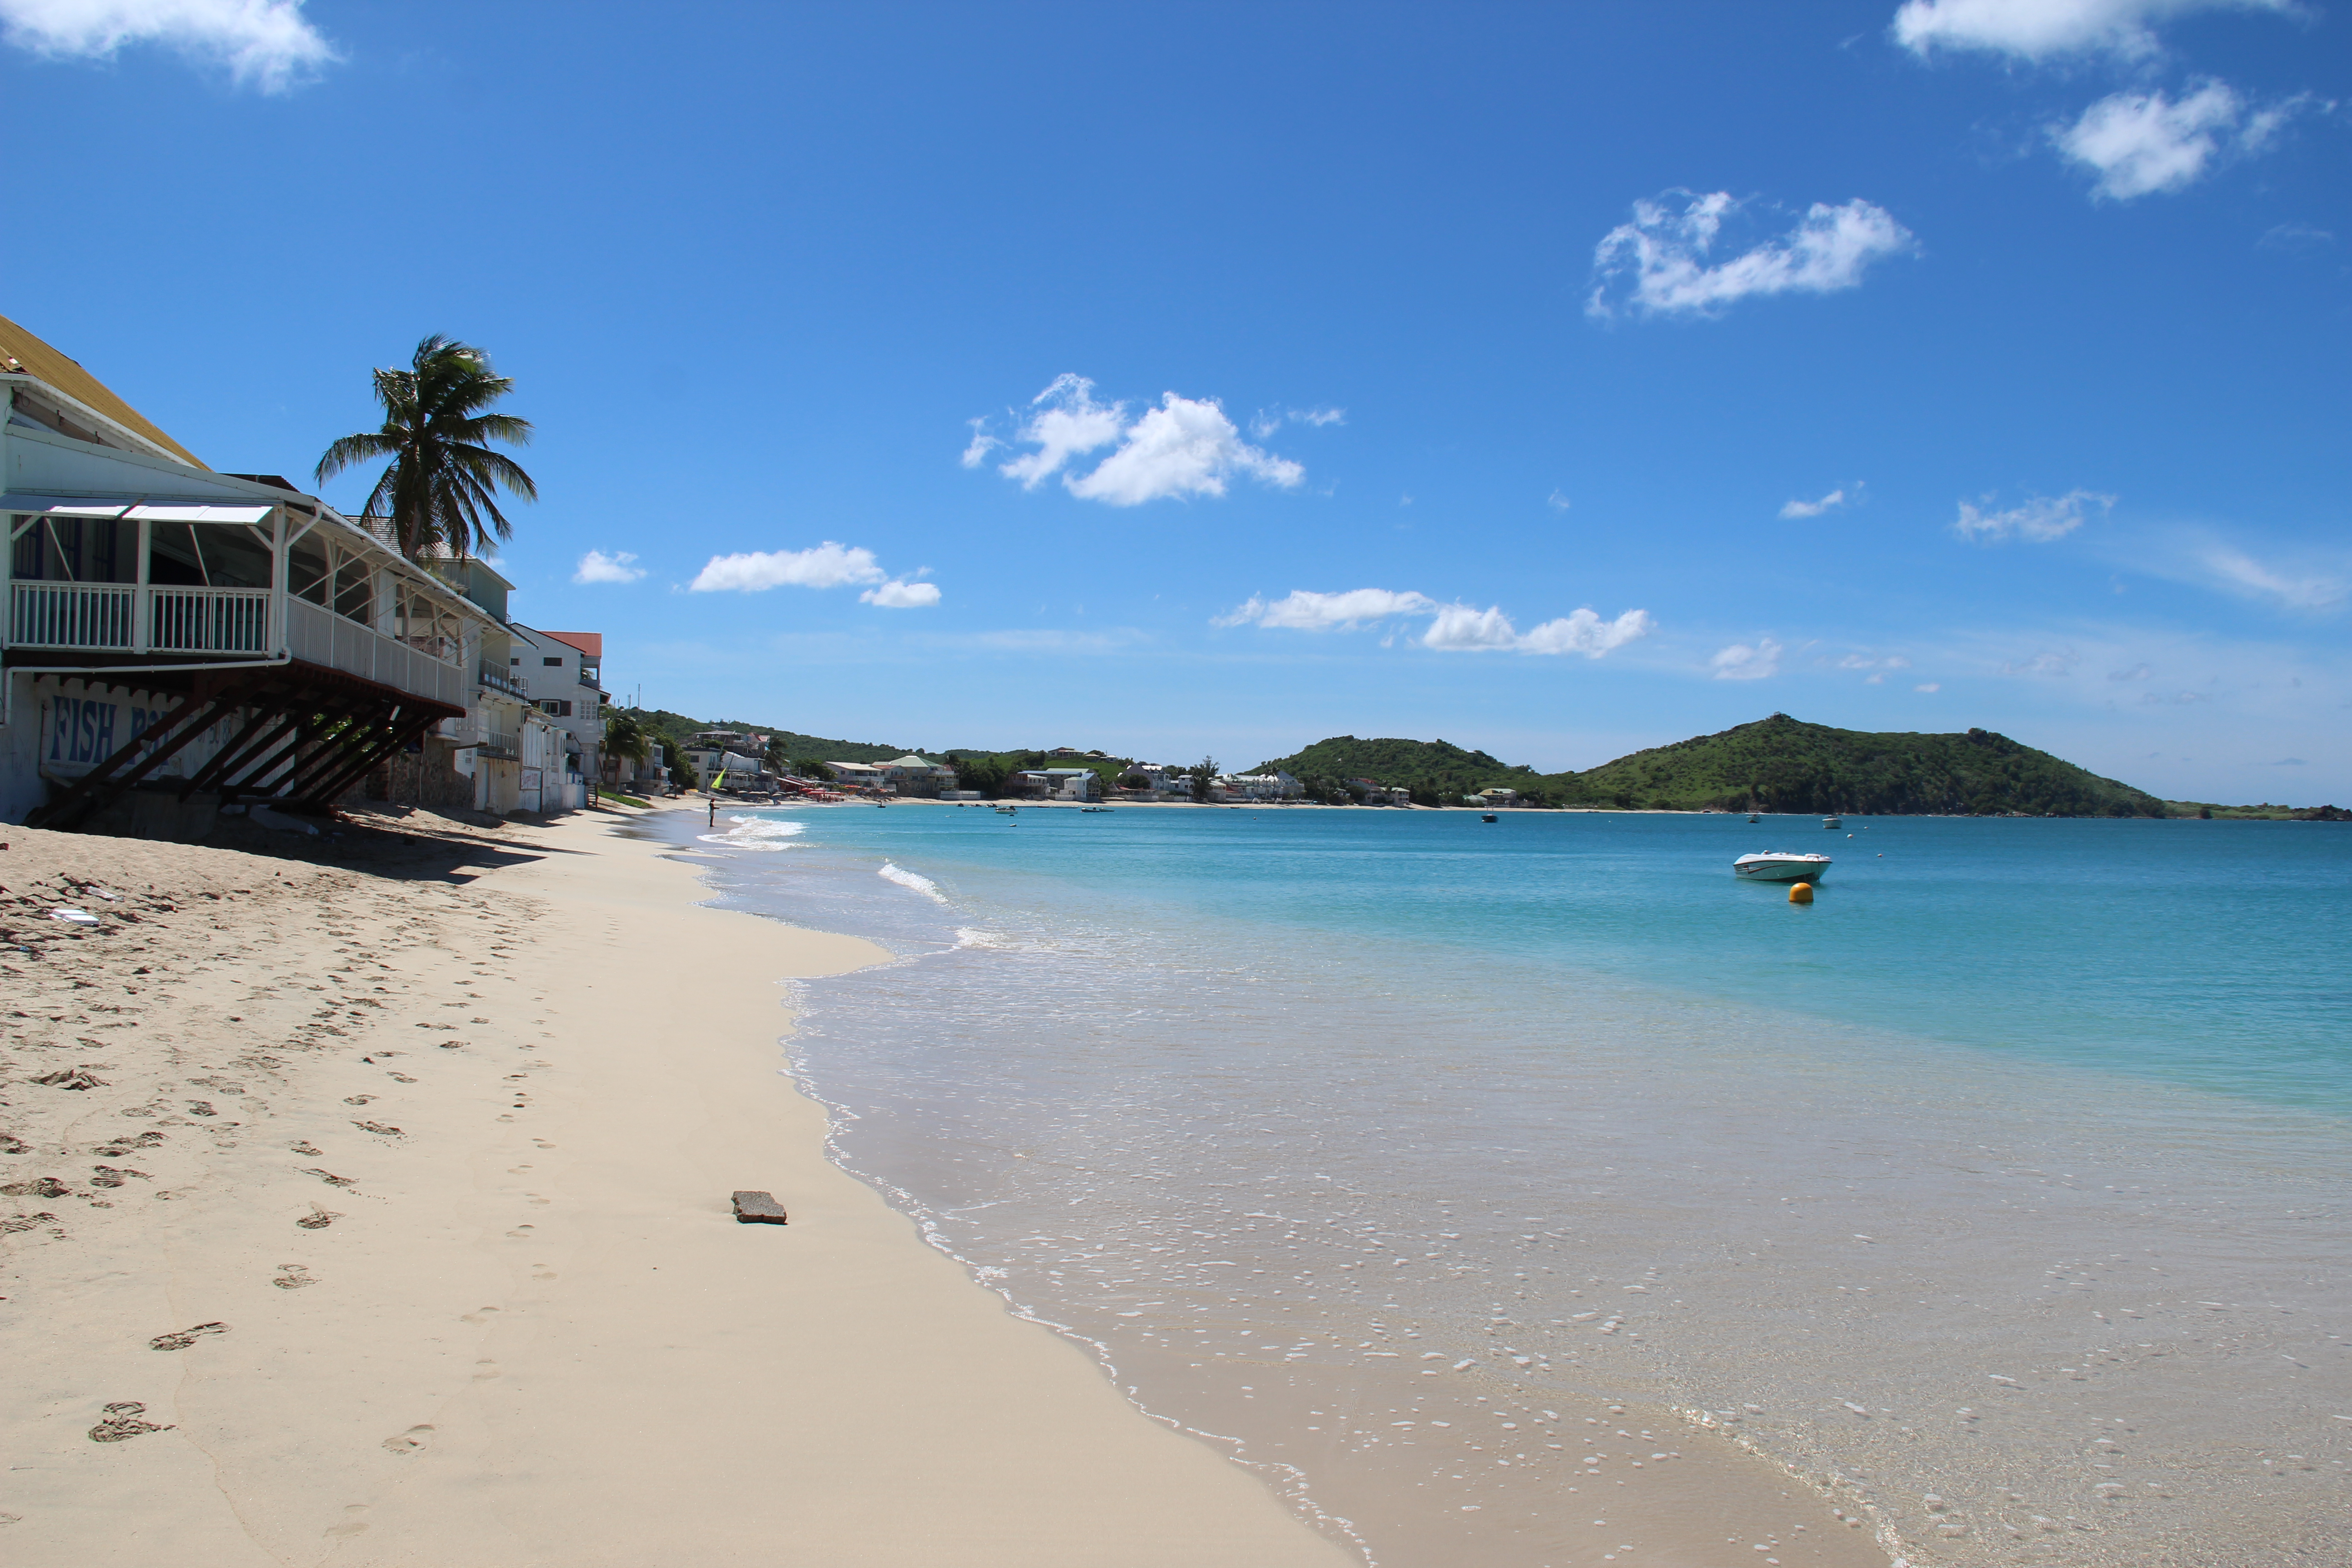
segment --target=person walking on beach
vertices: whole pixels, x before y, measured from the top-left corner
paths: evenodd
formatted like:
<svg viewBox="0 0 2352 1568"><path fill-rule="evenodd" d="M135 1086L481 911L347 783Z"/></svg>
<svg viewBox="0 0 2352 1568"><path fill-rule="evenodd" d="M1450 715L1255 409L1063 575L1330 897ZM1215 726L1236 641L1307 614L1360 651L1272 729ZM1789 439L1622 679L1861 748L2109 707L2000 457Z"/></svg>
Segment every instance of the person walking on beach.
<svg viewBox="0 0 2352 1568"><path fill-rule="evenodd" d="M709 825L715 827L716 807L715 795L709 797Z"/></svg>

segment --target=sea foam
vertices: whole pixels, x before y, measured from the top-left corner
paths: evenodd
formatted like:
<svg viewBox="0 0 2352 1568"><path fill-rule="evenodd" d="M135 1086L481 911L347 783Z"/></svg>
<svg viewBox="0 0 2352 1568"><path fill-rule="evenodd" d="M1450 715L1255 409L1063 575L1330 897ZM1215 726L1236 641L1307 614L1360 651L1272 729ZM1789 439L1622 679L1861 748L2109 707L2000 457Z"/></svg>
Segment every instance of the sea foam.
<svg viewBox="0 0 2352 1568"><path fill-rule="evenodd" d="M881 877L919 893L944 907L951 902L929 879L886 861L878 872Z"/></svg>

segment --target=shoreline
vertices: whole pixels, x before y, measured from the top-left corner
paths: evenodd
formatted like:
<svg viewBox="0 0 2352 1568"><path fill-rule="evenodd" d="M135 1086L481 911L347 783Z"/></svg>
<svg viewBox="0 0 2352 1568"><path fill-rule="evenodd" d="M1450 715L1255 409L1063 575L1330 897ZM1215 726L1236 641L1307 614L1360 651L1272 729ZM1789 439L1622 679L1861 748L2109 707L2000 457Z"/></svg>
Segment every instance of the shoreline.
<svg viewBox="0 0 2352 1568"><path fill-rule="evenodd" d="M0 1531L24 1561L145 1562L160 1545L205 1563L631 1564L749 1560L788 1541L812 1562L1331 1565L1355 1558L1290 1515L1253 1477L1129 1405L1076 1345L1022 1321L825 1152L825 1113L785 1078L779 981L888 960L872 945L703 906L698 868L604 812L484 836L467 864L397 879L264 855L11 830L16 931L89 881L116 893L102 918L11 965L45 1005L7 1043L5 1184L13 1185L0 1337L25 1392L1 1421L14 1461ZM737 1225L727 1204L734 1188L770 1189L793 1215L785 1227ZM33 1082L54 1068L95 1079L88 1089Z"/></svg>

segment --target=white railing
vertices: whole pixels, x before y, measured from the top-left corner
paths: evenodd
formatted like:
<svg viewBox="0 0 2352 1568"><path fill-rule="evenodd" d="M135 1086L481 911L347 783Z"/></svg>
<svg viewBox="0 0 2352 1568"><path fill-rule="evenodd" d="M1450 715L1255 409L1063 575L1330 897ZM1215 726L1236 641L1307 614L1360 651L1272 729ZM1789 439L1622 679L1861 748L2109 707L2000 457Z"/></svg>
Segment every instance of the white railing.
<svg viewBox="0 0 2352 1568"><path fill-rule="evenodd" d="M287 647L295 658L337 669L456 707L466 707L466 683L461 668L299 598L287 598Z"/></svg>
<svg viewBox="0 0 2352 1568"><path fill-rule="evenodd" d="M35 581L13 584L10 641L14 646L68 649L129 650L133 647L136 588L128 584L84 584Z"/></svg>
<svg viewBox="0 0 2352 1568"><path fill-rule="evenodd" d="M269 652L268 622L269 589L153 587L147 590L151 604L149 648L153 651L263 654Z"/></svg>

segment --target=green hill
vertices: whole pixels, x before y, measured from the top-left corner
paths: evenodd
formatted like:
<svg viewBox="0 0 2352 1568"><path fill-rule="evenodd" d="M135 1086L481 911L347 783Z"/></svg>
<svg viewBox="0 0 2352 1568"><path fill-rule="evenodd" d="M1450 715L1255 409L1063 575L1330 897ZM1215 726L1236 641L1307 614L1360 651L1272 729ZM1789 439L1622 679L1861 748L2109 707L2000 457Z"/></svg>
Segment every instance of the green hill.
<svg viewBox="0 0 2352 1568"><path fill-rule="evenodd" d="M682 747L696 732L711 730L731 730L769 735L772 741L781 742L791 758L866 763L889 761L908 753L912 748L873 742L861 742L810 736L775 726L742 721L702 721L667 710L620 710L633 714L650 734L667 744Z"/></svg>
<svg viewBox="0 0 2352 1568"><path fill-rule="evenodd" d="M1467 751L1442 740L1430 742L1389 738L1370 740L1343 735L1318 742L1292 755L1259 763L1255 773L1286 771L1303 781L1317 798L1328 798L1342 792L1342 781L1362 777L1391 788L1409 788L1419 805L1457 805L1463 795L1490 786L1508 787L1539 798L1539 804L1556 805L1568 803L1529 767L1507 765L1482 751Z"/></svg>
<svg viewBox="0 0 2352 1568"><path fill-rule="evenodd" d="M1988 731L1972 730L1963 734L1875 733L1833 729L1776 714L1766 720L1626 756L1584 772L1544 774L1442 742L1335 737L1261 765L1261 770L1284 769L1311 784L1367 775L1383 784L1412 789L1417 801L1451 805L1482 787L1512 787L1532 805L1628 808L1906 815L2165 816L2166 805L2158 798Z"/></svg>
<svg viewBox="0 0 2352 1568"><path fill-rule="evenodd" d="M1973 729L1963 734L1877 733L1839 730L1776 714L1763 721L1621 758L1571 777L1587 795L1619 805L1812 813L2164 816L2165 805L2154 796L1993 732Z"/></svg>

